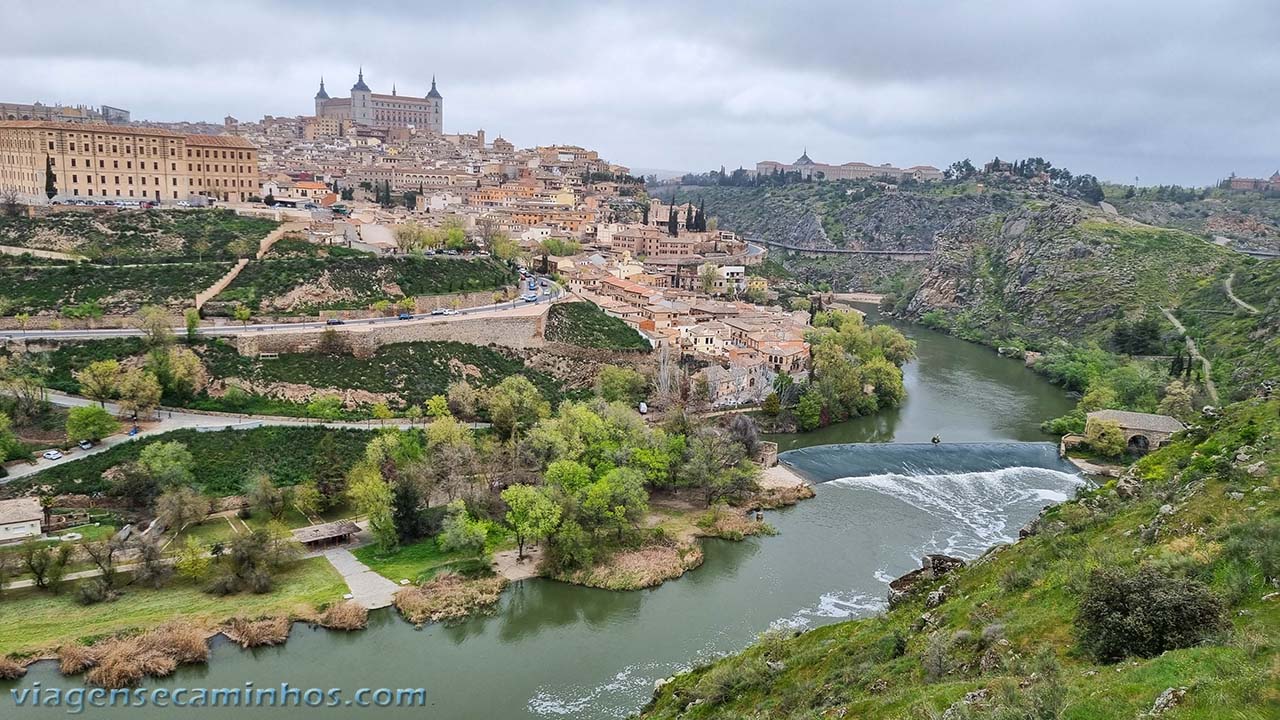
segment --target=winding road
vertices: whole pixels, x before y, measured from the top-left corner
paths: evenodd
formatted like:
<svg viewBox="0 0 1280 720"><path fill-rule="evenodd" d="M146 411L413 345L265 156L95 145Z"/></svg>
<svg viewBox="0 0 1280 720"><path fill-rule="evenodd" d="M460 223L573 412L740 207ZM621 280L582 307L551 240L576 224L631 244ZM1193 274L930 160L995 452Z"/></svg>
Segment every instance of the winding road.
<svg viewBox="0 0 1280 720"><path fill-rule="evenodd" d="M1185 327L1168 308L1161 307L1160 310L1184 338L1188 352L1192 358L1199 361L1202 367L1206 390L1215 405L1220 402L1218 393L1212 377L1212 366L1209 360L1201 354L1193 338L1188 335Z"/></svg>

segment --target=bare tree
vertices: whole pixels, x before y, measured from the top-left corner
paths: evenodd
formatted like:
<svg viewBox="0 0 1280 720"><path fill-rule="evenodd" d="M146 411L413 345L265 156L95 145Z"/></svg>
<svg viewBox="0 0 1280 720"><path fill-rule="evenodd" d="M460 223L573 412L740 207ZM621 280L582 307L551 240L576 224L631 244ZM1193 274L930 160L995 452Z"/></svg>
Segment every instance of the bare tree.
<svg viewBox="0 0 1280 720"><path fill-rule="evenodd" d="M15 189L7 189L0 196L0 207L5 215L9 217L17 217L21 212L23 206Z"/></svg>
<svg viewBox="0 0 1280 720"><path fill-rule="evenodd" d="M86 543L80 547L101 573L101 577L109 589L114 587L117 573L116 566L116 556L125 550L126 543L117 536L114 536L108 540Z"/></svg>

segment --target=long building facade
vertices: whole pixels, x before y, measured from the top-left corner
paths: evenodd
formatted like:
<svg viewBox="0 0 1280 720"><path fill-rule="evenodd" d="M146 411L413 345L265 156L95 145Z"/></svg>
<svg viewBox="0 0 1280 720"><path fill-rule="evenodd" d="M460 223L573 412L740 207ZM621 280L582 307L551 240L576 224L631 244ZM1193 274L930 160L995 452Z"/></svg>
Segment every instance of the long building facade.
<svg viewBox="0 0 1280 720"><path fill-rule="evenodd" d="M443 99L437 88L434 76L429 91L424 97L399 95L393 85L391 94L374 93L365 82L361 69L348 97L342 98L329 97L322 77L315 99L315 118L351 123L358 126L381 128L410 128L424 129L439 134L443 132Z"/></svg>
<svg viewBox="0 0 1280 720"><path fill-rule="evenodd" d="M797 173L806 178L816 180L847 180L889 178L897 180L909 179L922 180L941 180L944 174L936 167L924 165L905 168L899 168L889 164L875 165L859 162L852 162L836 165L815 162L808 157L807 150L797 160L789 164L772 161L762 161L757 163L756 172L759 177L774 174Z"/></svg>
<svg viewBox="0 0 1280 720"><path fill-rule="evenodd" d="M15 193L20 201L27 203L89 199L130 199L169 203L202 197L216 200L242 202L259 193L260 179L256 146L240 137L225 135L191 135L145 127L18 120L0 122L0 194Z"/></svg>

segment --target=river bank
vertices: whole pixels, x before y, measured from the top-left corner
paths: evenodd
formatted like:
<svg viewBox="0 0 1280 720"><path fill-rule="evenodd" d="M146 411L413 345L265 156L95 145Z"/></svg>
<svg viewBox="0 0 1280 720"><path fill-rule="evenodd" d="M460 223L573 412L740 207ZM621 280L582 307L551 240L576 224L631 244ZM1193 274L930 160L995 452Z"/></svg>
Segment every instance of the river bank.
<svg viewBox="0 0 1280 720"><path fill-rule="evenodd" d="M977 458L1009 458L1024 466L1033 461L1015 452L1024 440L1043 442L1057 469L1055 440L1038 432L1038 422L1069 410L1071 400L1016 361L1000 358L984 348L921 328L905 327L918 344L918 359L904 367L909 396L900 409L800 436L771 438L791 447L884 440L886 450L862 448L832 460L836 480L812 486L813 499L766 514L777 537L747 536L733 543L712 536L699 539L704 559L698 569L641 592L612 592L536 578L509 584L489 613L457 622L425 625L418 631L395 612L371 612L367 629L356 634L320 632L295 624L286 645L250 651L215 640L207 663L146 684L150 687L237 687L250 678L261 687L287 681L291 686L342 687L373 678L384 687L425 687L435 720L482 717L600 720L633 714L653 695L653 682L743 648L769 628L814 628L884 610L887 581L920 566L920 556L934 551L971 558L996 543L1009 542L1044 506L1069 495L1079 483L1068 471L1006 467ZM41 663L18 683L0 683L0 689L76 686L77 680L59 676L56 667ZM340 709L245 711L253 720L316 720L316 716L345 717ZM105 708L97 715L106 720L160 720L158 710ZM381 717L419 717L422 709L369 711ZM33 719L62 717L59 711L31 709ZM476 694L476 677L502 677ZM942 451L927 443L935 433L943 436ZM968 454L957 452L961 440L976 444Z"/></svg>

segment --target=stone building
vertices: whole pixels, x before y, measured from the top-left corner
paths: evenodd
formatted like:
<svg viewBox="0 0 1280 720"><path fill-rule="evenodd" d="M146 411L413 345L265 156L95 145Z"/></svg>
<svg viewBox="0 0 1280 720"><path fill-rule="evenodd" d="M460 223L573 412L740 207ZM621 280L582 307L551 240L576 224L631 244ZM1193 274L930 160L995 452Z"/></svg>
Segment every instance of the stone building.
<svg viewBox="0 0 1280 720"><path fill-rule="evenodd" d="M1155 414L1113 410L1102 410L1087 413L1087 422L1102 421L1111 421L1117 423L1124 434L1128 451L1142 453L1163 446L1173 434L1184 429L1186 425L1171 416Z"/></svg>
<svg viewBox="0 0 1280 720"><path fill-rule="evenodd" d="M0 103L0 120L41 120L61 122L128 124L131 118L130 111L103 105L102 107L50 105L37 102L32 104L14 103Z"/></svg>
<svg viewBox="0 0 1280 720"><path fill-rule="evenodd" d="M41 535L44 518L44 511L38 499L30 497L8 500L0 500L0 545L26 540Z"/></svg>
<svg viewBox="0 0 1280 720"><path fill-rule="evenodd" d="M50 184L54 200L69 201L77 198L146 201L169 203L196 197L242 202L259 192L259 176L256 147L248 141L233 135L189 135L162 129L116 125L0 120L0 193L15 192L22 203L47 203ZM55 175L52 183L47 183L49 170Z"/></svg>
<svg viewBox="0 0 1280 720"><path fill-rule="evenodd" d="M394 86L390 94L374 93L365 82L361 68L356 82L351 88L349 97L335 98L328 95L322 77L320 87L314 98L316 119L328 119L340 123L344 121L359 126L382 128L418 128L441 134L443 126L443 99L437 88L433 76L430 89L424 97L400 96Z"/></svg>

